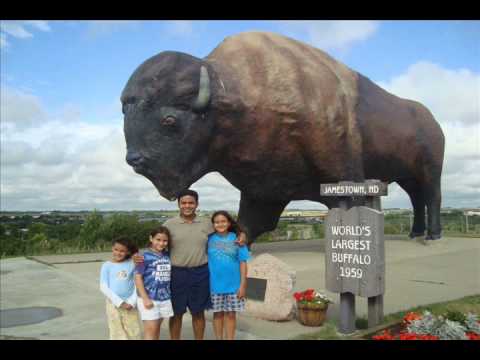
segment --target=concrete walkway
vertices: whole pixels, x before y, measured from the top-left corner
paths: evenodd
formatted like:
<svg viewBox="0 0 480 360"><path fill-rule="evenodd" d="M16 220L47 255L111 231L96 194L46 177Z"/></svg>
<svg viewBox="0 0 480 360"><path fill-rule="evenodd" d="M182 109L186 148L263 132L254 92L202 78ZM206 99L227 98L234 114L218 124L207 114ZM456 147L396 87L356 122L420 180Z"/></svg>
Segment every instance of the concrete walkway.
<svg viewBox="0 0 480 360"><path fill-rule="evenodd" d="M105 311L105 300L98 287L99 272L102 262L110 258L110 253L40 256L31 259L19 258L0 260L0 310L47 306L62 309L62 316L35 324L0 328L0 336L26 337L41 339L108 339ZM388 314L414 306L455 299L469 295L480 294L480 239L446 238L431 246L404 239L385 241L386 257L386 291L384 295L384 313ZM297 270L296 292L310 287L324 292L324 239L252 245L252 253L254 257L266 252L277 257ZM320 329L302 326L295 320L283 322L272 322L254 318L241 314L237 322L237 339L287 339L302 334L315 332ZM338 318L339 295L325 291L336 303L329 307L327 318L334 321ZM356 317L367 317L367 302L365 298L356 297ZM183 339L193 339L190 316L185 315L183 327ZM212 314L207 312L206 339L214 339L211 322ZM168 339L168 324L163 322L160 339Z"/></svg>

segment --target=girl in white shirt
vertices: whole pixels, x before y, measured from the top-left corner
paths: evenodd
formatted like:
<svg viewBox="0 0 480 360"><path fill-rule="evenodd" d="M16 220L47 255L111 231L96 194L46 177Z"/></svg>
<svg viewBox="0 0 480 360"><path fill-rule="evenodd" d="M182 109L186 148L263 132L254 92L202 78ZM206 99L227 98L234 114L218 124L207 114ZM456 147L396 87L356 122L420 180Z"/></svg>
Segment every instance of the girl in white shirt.
<svg viewBox="0 0 480 360"><path fill-rule="evenodd" d="M100 279L100 288L102 292L106 297L106 311L108 322L110 337L111 340L119 340L140 339L140 327L138 313L135 307L137 300L137 295L134 280L134 272L135 266L131 258L132 254L136 253L139 249L126 238L119 238L113 241L112 252L112 260L106 262L102 265Z"/></svg>

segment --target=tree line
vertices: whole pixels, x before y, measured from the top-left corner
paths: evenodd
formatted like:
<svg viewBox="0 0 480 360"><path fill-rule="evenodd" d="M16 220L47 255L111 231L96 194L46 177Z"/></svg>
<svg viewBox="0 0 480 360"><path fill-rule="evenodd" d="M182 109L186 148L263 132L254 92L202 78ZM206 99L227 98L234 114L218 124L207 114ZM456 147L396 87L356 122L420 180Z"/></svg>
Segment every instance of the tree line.
<svg viewBox="0 0 480 360"><path fill-rule="evenodd" d="M57 254L110 251L112 240L120 236L128 236L140 249L148 244L148 236L151 230L162 223L166 219L158 220L141 221L138 214L115 213L107 217L95 210L87 215L83 224L77 221L61 222L56 221L36 222L26 219L26 224L21 221L14 223L0 222L0 257L39 255L46 254ZM324 238L324 225L320 223L312 223L299 219L294 221L280 220L275 230L261 235L257 238L255 242L265 242L291 240L316 239ZM480 237L480 216L470 216L466 218L461 210L455 210L449 213L441 215L443 234L447 236L467 236ZM385 218L384 233L391 235L405 235L409 234L412 218L409 214L386 214Z"/></svg>
<svg viewBox="0 0 480 360"><path fill-rule="evenodd" d="M96 210L87 215L83 224L76 223L48 224L40 222L32 223L25 228L23 228L17 224L0 223L0 256L26 256L31 255L73 253L107 251L111 248L112 240L120 236L126 236L141 248L147 245L150 231L162 222L154 220L141 222L138 215L124 214L114 214L108 217L104 217Z"/></svg>

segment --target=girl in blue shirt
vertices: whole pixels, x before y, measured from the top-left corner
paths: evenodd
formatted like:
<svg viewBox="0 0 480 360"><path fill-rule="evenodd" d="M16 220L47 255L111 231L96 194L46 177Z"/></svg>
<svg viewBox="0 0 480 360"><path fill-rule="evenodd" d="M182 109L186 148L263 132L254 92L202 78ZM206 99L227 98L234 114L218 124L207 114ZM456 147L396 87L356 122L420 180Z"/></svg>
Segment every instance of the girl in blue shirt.
<svg viewBox="0 0 480 360"><path fill-rule="evenodd" d="M168 228L160 226L150 232L150 247L143 252L144 262L137 265L135 272L135 282L137 287L138 295L137 303L139 312L144 325L144 340L158 340L160 336L160 329L163 318L168 318L174 315L171 300L170 282L171 278L171 264L168 249L171 237Z"/></svg>
<svg viewBox="0 0 480 360"><path fill-rule="evenodd" d="M238 225L229 213L225 211L216 211L211 218L215 232L209 235L208 244L208 263L210 274L210 283L211 297L214 315L213 320L214 332L217 340L222 340L224 331L226 340L233 340L235 337L236 319L236 312L244 311L245 307L245 302L247 267L247 262L250 258L247 247L237 245L235 241L240 230Z"/></svg>
<svg viewBox="0 0 480 360"><path fill-rule="evenodd" d="M130 256L138 251L135 245L125 238L119 238L113 241L112 252L112 260L104 263L101 268L100 281L100 289L106 297L106 310L108 322L110 338L112 340L119 340L140 339L140 331L138 314L135 308L137 298L134 280L134 272L135 266Z"/></svg>

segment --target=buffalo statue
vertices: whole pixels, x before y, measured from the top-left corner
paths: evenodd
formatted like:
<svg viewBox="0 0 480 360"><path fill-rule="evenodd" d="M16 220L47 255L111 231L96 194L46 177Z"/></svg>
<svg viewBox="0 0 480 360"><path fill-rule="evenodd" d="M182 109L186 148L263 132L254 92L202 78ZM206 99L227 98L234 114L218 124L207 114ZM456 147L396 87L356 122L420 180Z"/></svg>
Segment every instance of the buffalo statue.
<svg viewBox="0 0 480 360"><path fill-rule="evenodd" d="M203 59L179 52L164 51L148 59L135 70L128 81L121 96L124 116L124 130L127 147L126 161L138 173L149 179L165 199L174 200L178 192L185 189L209 172L217 171L242 192L238 217L251 243L260 234L274 229L284 208L291 200L309 200L322 203L331 208L337 206L339 197L320 197L320 184L344 181L363 181L367 179L377 179L387 183L396 182L408 193L415 211L410 237L422 236L425 232L425 206L428 214L427 240L441 238L440 212L441 198L441 178L444 149L444 137L441 129L427 108L417 102L397 97L387 92L365 77L335 60L324 52L301 42L277 34L265 32L247 32L228 37Z"/></svg>

